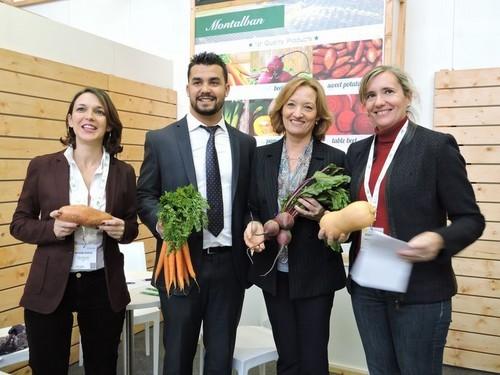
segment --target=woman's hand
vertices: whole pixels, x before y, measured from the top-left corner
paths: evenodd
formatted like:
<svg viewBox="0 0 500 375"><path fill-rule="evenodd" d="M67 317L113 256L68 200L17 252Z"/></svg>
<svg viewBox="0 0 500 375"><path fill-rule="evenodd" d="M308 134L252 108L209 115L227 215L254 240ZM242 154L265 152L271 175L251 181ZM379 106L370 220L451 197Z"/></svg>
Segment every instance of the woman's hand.
<svg viewBox="0 0 500 375"><path fill-rule="evenodd" d="M326 229L320 227L320 229L318 233L318 238L323 240L326 241L329 246L331 246L335 243L342 243L346 242L349 238L350 237L350 233L339 233L338 237L334 237L334 234L330 231L328 235ZM324 214L328 213L330 211L325 211Z"/></svg>
<svg viewBox="0 0 500 375"><path fill-rule="evenodd" d="M107 235L118 241L122 239L124 232L125 228L125 224L124 220L114 217L112 219L103 221L103 222L99 227L98 225L98 229L103 231L107 233Z"/></svg>
<svg viewBox="0 0 500 375"><path fill-rule="evenodd" d="M57 219L61 214L59 210L55 210L50 212L49 216L54 219L55 219L54 224L53 231L57 239L63 239L67 236L71 235L79 226L78 224L64 221Z"/></svg>
<svg viewBox="0 0 500 375"><path fill-rule="evenodd" d="M299 204L295 205L294 208L300 215L311 220L318 221L321 219L325 211L323 207L316 199L312 198L299 198L298 201Z"/></svg>
<svg viewBox="0 0 500 375"><path fill-rule="evenodd" d="M428 231L417 235L408 242L409 248L398 251L398 255L411 262L424 262L433 260L444 246L444 240L441 235L435 232Z"/></svg>
<svg viewBox="0 0 500 375"><path fill-rule="evenodd" d="M247 247L252 251L260 252L265 249L264 240L264 229L262 223L255 221L250 221L247 226L244 232L244 240Z"/></svg>

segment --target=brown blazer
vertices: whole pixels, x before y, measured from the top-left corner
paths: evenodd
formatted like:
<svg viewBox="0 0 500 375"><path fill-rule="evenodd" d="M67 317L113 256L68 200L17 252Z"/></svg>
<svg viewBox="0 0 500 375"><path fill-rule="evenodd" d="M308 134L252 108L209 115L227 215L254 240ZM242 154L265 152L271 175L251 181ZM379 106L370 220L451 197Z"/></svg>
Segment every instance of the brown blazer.
<svg viewBox="0 0 500 375"><path fill-rule="evenodd" d="M20 303L23 307L41 313L51 313L58 307L64 295L73 259L73 235L63 240L56 239L53 229L54 221L49 215L51 211L69 203L69 166L62 150L61 152L36 157L29 164L23 187L10 227L10 234L21 241L37 245L30 271ZM106 188L106 212L125 221L125 230L121 243L128 243L134 240L138 233L135 172L131 166L115 158L111 158ZM104 233L104 257L106 280L111 306L114 311L122 310L130 301L123 269L124 262L123 257L118 248L118 242Z"/></svg>

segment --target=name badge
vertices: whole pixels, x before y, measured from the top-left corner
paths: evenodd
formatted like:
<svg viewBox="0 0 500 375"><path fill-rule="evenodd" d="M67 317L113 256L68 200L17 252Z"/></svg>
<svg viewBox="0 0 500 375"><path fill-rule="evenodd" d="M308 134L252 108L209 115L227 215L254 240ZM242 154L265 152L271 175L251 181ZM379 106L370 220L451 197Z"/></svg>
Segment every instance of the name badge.
<svg viewBox="0 0 500 375"><path fill-rule="evenodd" d="M79 270L88 270L88 271L96 269L97 257L97 246L91 246L83 244L75 244L75 249L73 259L72 269Z"/></svg>

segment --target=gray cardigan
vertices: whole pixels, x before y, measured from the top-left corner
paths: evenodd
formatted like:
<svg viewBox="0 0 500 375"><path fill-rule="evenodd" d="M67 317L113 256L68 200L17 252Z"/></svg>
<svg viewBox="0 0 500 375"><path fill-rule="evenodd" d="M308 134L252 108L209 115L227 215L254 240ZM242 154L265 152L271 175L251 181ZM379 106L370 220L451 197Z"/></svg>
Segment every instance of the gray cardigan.
<svg viewBox="0 0 500 375"><path fill-rule="evenodd" d="M445 246L433 261L414 264L407 292L400 299L407 303L429 303L448 299L456 293L457 288L450 258L480 237L485 225L484 219L476 203L474 192L466 174L465 161L461 155L455 139L450 135L433 131L417 125L410 121L408 130L387 173L385 194L391 233L389 235L405 241L424 231L433 231L438 233L444 238ZM351 187L351 199L356 201L362 184L369 150L373 136L350 145L346 158L346 167L352 176ZM350 257L350 266L354 263L359 247L359 232L353 236ZM447 219L451 222L448 226Z"/></svg>

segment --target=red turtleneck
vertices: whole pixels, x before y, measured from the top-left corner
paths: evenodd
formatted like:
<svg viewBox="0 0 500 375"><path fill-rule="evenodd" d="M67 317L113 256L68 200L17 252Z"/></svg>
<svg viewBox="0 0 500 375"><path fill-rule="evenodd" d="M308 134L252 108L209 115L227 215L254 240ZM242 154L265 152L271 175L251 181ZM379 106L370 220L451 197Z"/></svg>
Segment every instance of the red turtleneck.
<svg viewBox="0 0 500 375"><path fill-rule="evenodd" d="M376 138L375 142L374 157L369 183L369 188L372 193L378 177L381 171L385 161L396 138L400 130L407 121L406 115L403 119L388 129L379 130L375 127L375 132ZM377 211L376 216L376 220L373 227L383 228L385 234L390 234L390 227L386 203L385 190L387 174L385 175L381 183ZM364 183L362 180L358 196L360 200L367 200L364 188Z"/></svg>

